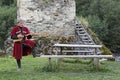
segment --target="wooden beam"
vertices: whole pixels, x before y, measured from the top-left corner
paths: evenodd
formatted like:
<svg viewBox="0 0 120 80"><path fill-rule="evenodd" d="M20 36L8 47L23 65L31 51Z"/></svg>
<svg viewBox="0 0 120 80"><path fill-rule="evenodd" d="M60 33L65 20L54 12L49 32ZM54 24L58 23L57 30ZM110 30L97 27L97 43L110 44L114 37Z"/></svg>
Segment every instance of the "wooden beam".
<svg viewBox="0 0 120 80"><path fill-rule="evenodd" d="M111 55L42 55L39 57L36 58L45 58L43 57L48 58L113 58L113 56Z"/></svg>
<svg viewBox="0 0 120 80"><path fill-rule="evenodd" d="M93 50L86 50L88 51L82 50L62 50L62 52L70 52L70 53L74 52L87 53L93 52ZM57 51L60 52L60 50Z"/></svg>
<svg viewBox="0 0 120 80"><path fill-rule="evenodd" d="M52 46L59 47L80 47L84 48L82 47L93 48L101 48L103 46L101 45L86 45L74 44L55 44Z"/></svg>

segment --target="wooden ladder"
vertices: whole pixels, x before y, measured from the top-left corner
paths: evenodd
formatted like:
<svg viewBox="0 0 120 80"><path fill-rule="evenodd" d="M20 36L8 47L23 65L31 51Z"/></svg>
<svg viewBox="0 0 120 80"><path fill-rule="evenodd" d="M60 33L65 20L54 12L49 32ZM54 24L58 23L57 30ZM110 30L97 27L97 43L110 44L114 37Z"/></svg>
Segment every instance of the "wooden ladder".
<svg viewBox="0 0 120 80"><path fill-rule="evenodd" d="M89 34L88 32L85 28L76 17L75 22L75 43L77 44L90 45L96 45L96 44L93 39L91 35L90 36L90 32ZM101 54L101 52L98 48L97 51L98 51L97 54ZM88 48L84 49L86 51L92 50ZM77 49L76 47L75 49ZM91 54L90 52L89 54ZM79 48L78 47L78 49L79 49Z"/></svg>

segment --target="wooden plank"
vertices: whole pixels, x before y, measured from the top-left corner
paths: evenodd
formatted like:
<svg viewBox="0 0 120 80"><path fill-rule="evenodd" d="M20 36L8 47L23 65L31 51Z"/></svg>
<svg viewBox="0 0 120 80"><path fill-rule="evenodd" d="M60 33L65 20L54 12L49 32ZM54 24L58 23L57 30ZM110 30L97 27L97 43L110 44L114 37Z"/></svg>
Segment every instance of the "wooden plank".
<svg viewBox="0 0 120 80"><path fill-rule="evenodd" d="M85 53L89 53L95 51L93 50L87 50L89 51L81 50L62 50L62 52L76 52ZM58 52L60 52L59 50Z"/></svg>
<svg viewBox="0 0 120 80"><path fill-rule="evenodd" d="M44 58L42 57L49 58L112 58L114 56L110 55L42 55L38 58Z"/></svg>
<svg viewBox="0 0 120 80"><path fill-rule="evenodd" d="M73 44L55 44L52 46L59 47L82 47L87 48L85 47L90 48L101 48L103 46L101 45L85 45Z"/></svg>

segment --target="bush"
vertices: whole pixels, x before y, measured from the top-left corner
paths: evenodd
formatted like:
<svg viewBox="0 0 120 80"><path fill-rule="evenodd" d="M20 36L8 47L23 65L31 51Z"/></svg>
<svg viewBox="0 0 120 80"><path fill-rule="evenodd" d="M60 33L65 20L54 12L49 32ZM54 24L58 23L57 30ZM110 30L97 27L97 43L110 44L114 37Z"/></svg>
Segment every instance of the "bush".
<svg viewBox="0 0 120 80"><path fill-rule="evenodd" d="M0 0L0 56L6 55L5 51L6 49L5 44L4 44L6 40L10 34L10 30L13 25L14 27L14 20L15 20L17 15L15 14L17 14L16 7L16 0Z"/></svg>
<svg viewBox="0 0 120 80"><path fill-rule="evenodd" d="M11 6L12 5L8 6L6 3L7 6L5 6L5 3L4 6L0 7L0 40L1 42L0 42L0 48L3 48L4 46L3 45L4 45L4 42L10 34L10 30L12 26L14 26L14 21L15 21L17 15L16 15L17 12L16 12L16 6ZM6 1L6 0L5 0ZM8 0L7 1L8 1ZM10 0L11 1L11 0Z"/></svg>

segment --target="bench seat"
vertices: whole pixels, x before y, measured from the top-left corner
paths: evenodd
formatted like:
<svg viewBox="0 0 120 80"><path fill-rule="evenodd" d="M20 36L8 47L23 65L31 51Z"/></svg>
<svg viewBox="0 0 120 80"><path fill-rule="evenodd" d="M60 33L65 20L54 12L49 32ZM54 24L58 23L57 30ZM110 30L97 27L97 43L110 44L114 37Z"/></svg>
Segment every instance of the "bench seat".
<svg viewBox="0 0 120 80"><path fill-rule="evenodd" d="M68 53L72 52L71 53L75 52L86 53L90 53L94 51L95 50L88 50L90 51L85 50L87 51L83 50L62 50L62 52L70 52ZM57 51L60 52L60 51L61 50Z"/></svg>
<svg viewBox="0 0 120 80"><path fill-rule="evenodd" d="M46 57L44 58L113 58L113 56L111 55L42 55L38 58Z"/></svg>

